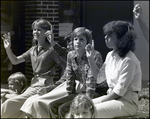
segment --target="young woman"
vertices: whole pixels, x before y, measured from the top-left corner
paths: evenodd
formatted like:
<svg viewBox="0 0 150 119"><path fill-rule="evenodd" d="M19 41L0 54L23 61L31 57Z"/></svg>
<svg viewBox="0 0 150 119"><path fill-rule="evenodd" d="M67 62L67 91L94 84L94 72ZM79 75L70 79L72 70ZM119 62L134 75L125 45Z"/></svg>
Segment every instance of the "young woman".
<svg viewBox="0 0 150 119"><path fill-rule="evenodd" d="M1 88L1 103L2 103L8 99L9 99L20 94L24 92L27 87L27 80L24 74L20 72L15 72L17 73L14 73L9 76L7 82L8 80L8 89L5 89Z"/></svg>
<svg viewBox="0 0 150 119"><path fill-rule="evenodd" d="M37 91L43 87L53 84L53 76L55 71L55 67L58 63L64 69L66 64L58 54L57 51L57 49L54 49L55 42L54 42L53 38L52 25L47 20L41 19L36 19L32 24L33 33L32 31L33 37L33 41L35 41L35 44L27 51L21 55L19 56L15 56L12 51L11 48L11 41L10 34L5 34L3 37L4 42L4 46L6 50L8 56L12 64L16 65L17 64L24 62L31 62L34 76L31 81L31 85L27 88L25 92L18 96L11 99L6 100L1 106L1 117L4 118L13 118L22 117L22 113L20 110L21 107L25 100L31 96L37 94Z"/></svg>
<svg viewBox="0 0 150 119"><path fill-rule="evenodd" d="M54 101L49 104L50 112L50 117L52 118L56 118L60 117L64 118L66 114L69 110L69 107L72 101L77 94L82 93L83 93L87 95L92 98L97 97L98 94L95 92L96 86L96 81L95 72L99 70L99 69L102 65L102 59L101 55L98 51L94 50L90 50L93 49L91 43L92 45L92 36L91 31L83 27L78 27L71 33L73 33L73 37L72 41L74 49L74 50L69 52L67 56L67 66L65 71L66 75L67 84L66 89L68 93L68 96L66 96L57 100Z"/></svg>
<svg viewBox="0 0 150 119"><path fill-rule="evenodd" d="M66 118L95 118L95 116L96 112L95 107L91 98L84 94L80 94L76 96L73 100L71 104L69 112L66 116Z"/></svg>
<svg viewBox="0 0 150 119"><path fill-rule="evenodd" d="M135 48L135 43L136 35L133 28L132 24L129 22L117 20L118 21L113 21L106 24L103 28L105 36L105 41L106 45L109 49L113 49L107 55L104 63L99 73L97 73L97 82L100 83L105 79L106 79L109 88L106 95L93 99L93 101L97 111L97 117L100 118L111 118L123 116L130 116L136 114L136 113L138 106L138 93L141 89L141 78L142 74L141 69L140 62L137 58L133 52ZM103 70L105 73L106 78L103 77Z"/></svg>

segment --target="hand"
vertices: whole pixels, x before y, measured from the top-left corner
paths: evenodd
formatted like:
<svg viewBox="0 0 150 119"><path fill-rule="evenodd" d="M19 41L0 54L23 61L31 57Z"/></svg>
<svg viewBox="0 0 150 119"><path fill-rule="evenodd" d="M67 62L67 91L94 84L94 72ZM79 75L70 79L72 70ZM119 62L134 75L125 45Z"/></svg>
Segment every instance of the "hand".
<svg viewBox="0 0 150 119"><path fill-rule="evenodd" d="M139 19L142 13L142 9L140 5L138 4L136 4L133 10L134 15L136 19Z"/></svg>
<svg viewBox="0 0 150 119"><path fill-rule="evenodd" d="M48 40L53 47L55 45L54 36L53 32L49 30L46 32L45 33L45 34Z"/></svg>
<svg viewBox="0 0 150 119"><path fill-rule="evenodd" d="M85 48L86 52L87 58L89 58L93 56L94 44L94 40L92 40L92 44L87 44Z"/></svg>
<svg viewBox="0 0 150 119"><path fill-rule="evenodd" d="M43 95L47 93L47 88L45 87L42 88L37 91L37 94L42 95Z"/></svg>
<svg viewBox="0 0 150 119"><path fill-rule="evenodd" d="M6 33L8 34L5 33L2 38L3 40L5 49L8 48L12 47L11 46L11 39L10 32Z"/></svg>

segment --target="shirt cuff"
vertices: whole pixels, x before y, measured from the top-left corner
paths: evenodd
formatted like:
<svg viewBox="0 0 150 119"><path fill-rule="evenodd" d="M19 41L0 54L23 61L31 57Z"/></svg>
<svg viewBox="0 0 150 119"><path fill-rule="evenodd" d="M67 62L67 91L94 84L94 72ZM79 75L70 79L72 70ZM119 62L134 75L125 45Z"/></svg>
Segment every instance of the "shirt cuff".
<svg viewBox="0 0 150 119"><path fill-rule="evenodd" d="M122 96L127 92L127 89L118 84L118 85L115 86L113 90L117 95Z"/></svg>

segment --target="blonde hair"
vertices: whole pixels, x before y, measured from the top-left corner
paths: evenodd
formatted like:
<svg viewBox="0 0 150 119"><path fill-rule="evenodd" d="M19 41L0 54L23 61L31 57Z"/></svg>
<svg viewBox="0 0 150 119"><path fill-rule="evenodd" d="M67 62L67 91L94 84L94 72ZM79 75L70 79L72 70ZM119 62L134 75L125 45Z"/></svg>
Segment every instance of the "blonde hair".
<svg viewBox="0 0 150 119"><path fill-rule="evenodd" d="M17 72L12 74L8 77L7 81L9 82L12 81L17 83L17 85L22 86L22 90L26 88L27 84L27 79L24 74L20 72Z"/></svg>
<svg viewBox="0 0 150 119"><path fill-rule="evenodd" d="M95 111L96 111L95 107L91 98L85 94L80 94L76 96L72 102L72 104L71 104L69 113L66 115L66 118L74 118L74 117L73 113L77 111L77 110L82 108L87 109L89 109L91 111L92 117L90 118L94 118L95 116Z"/></svg>

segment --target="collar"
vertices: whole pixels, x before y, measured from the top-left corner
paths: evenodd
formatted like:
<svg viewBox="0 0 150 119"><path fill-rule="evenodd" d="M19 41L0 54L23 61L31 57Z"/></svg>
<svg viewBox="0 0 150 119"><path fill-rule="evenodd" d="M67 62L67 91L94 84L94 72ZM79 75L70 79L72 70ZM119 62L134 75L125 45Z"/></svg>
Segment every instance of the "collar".
<svg viewBox="0 0 150 119"><path fill-rule="evenodd" d="M79 56L78 52L75 50L73 58L81 59L88 58L86 57L86 53L85 51L81 58Z"/></svg>

